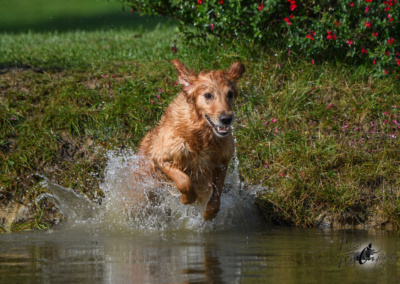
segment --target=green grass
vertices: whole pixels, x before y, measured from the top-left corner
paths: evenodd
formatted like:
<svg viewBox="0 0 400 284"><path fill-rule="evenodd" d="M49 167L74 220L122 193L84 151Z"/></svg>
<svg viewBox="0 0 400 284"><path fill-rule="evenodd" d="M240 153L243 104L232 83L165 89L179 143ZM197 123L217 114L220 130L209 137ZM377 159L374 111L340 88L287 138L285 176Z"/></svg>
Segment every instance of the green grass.
<svg viewBox="0 0 400 284"><path fill-rule="evenodd" d="M384 215L386 219L398 224L399 210L399 129L394 121L398 119L398 108L394 108L399 102L397 91L398 81L393 78L371 78L362 67L351 67L344 64L313 66L304 62L298 62L283 69L268 70L259 92L269 95L250 97L247 106L238 116L247 118L238 136L238 140L257 141L252 147L242 147L238 145L242 160L247 166L243 168L244 174L252 180L259 180L275 190L259 199L263 207L269 214L274 209L273 220L307 226L316 226L323 213L344 221L351 216L352 220L363 223L374 213ZM271 122L275 117L276 123Z"/></svg>
<svg viewBox="0 0 400 284"><path fill-rule="evenodd" d="M178 40L178 51L175 55L170 49L178 34L175 22L165 18L148 18L122 11L118 3L103 1L67 2L42 0L31 4L21 5L22 1L8 2L0 12L0 187L0 205L12 202L31 203L31 219L1 230L21 230L29 228L47 228L59 216L51 211L52 205L45 202L38 204L32 201L43 191L33 173L42 173L61 185L73 188L93 198L101 193L99 187L106 161L105 150L121 147L136 148L141 139L160 117L163 111L179 90L179 86L175 86L176 73L169 61L177 57L195 70L225 68L235 61L242 61L246 66L246 73L239 86L241 93L236 106L237 121L235 129L241 176L249 183L256 184L261 183L273 190L260 196L257 202L269 218L277 222L309 226L316 226L323 214L341 221L355 220L366 224L369 215L378 214L384 220L399 226L400 149L399 116L399 80L394 77L375 78L366 67L340 62L316 60L315 64L290 56L285 52L266 50L246 42L226 46L211 38L206 45L188 45Z"/></svg>
<svg viewBox="0 0 400 284"><path fill-rule="evenodd" d="M149 30L153 29L159 24L157 20L149 18L132 17L129 7L126 7L123 12L121 4L115 0L71 0L67 1L59 0L36 0L34 1L20 0L9 1L5 0L1 0L0 23L0 32L18 33L30 31L36 33L79 31L97 31L103 29L116 29L120 28L137 29L140 25ZM169 24L164 22L163 25Z"/></svg>

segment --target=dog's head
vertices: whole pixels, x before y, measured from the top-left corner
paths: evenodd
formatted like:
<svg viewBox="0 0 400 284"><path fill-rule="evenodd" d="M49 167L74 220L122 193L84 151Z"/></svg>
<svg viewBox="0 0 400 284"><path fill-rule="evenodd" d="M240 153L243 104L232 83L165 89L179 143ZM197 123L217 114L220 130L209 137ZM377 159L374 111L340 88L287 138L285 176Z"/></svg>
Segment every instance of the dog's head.
<svg viewBox="0 0 400 284"><path fill-rule="evenodd" d="M206 120L217 137L225 137L229 132L234 120L234 113L233 111L234 101L238 94L236 83L242 76L245 71L244 64L237 62L232 64L228 70L222 70L202 71L198 74L190 70L177 59L171 61L175 66L178 72L179 81L183 86L183 91L189 103L194 104L196 110L201 117Z"/></svg>

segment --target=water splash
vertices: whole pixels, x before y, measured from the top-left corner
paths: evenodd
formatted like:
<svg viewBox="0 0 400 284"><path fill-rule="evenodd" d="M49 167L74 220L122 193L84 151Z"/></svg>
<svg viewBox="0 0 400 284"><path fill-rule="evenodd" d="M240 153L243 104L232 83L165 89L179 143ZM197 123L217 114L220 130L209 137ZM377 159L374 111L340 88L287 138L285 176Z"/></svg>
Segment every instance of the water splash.
<svg viewBox="0 0 400 284"><path fill-rule="evenodd" d="M92 218L98 214L101 207L84 196L77 193L71 189L63 187L52 182L47 178L38 174L36 175L44 179L41 184L44 187L48 188L53 194L44 193L40 195L35 199L38 204L43 198L46 198L53 202L63 215L68 218L77 221L81 221L86 220Z"/></svg>
<svg viewBox="0 0 400 284"><path fill-rule="evenodd" d="M39 196L39 200L45 197L50 198L70 222L75 221L90 220L98 226L120 225L143 230L176 230L185 229L199 231L211 231L231 228L257 226L263 223L262 219L254 204L255 198L258 190L244 190L244 186L240 181L238 169L239 162L235 153L231 168L228 173L222 193L220 210L216 218L210 221L203 221L200 208L197 204L191 205L182 205L179 199L180 194L173 184L162 183L148 174L145 179L137 179L133 173L141 170L144 160L133 152L128 150L115 150L107 152L108 160L104 181L100 186L105 195L101 207L94 203L84 196L77 194L73 190L59 186L44 178L43 186L47 187L52 193Z"/></svg>

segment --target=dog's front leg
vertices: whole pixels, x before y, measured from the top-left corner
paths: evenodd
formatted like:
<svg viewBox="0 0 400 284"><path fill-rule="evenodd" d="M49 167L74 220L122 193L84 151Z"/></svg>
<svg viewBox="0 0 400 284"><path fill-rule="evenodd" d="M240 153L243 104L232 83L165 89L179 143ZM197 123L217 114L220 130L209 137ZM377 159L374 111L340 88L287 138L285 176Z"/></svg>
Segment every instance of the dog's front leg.
<svg viewBox="0 0 400 284"><path fill-rule="evenodd" d="M164 165L160 167L161 171L174 181L178 189L181 193L182 194L180 200L183 204L190 204L195 202L197 198L196 192L195 192L193 183L189 176L179 169L168 164Z"/></svg>
<svg viewBox="0 0 400 284"><path fill-rule="evenodd" d="M213 173L213 185L212 183L213 189L212 194L210 199L203 214L203 219L206 220L210 220L214 218L219 211L220 207L220 200L227 170L227 166L223 166L225 167L220 167L215 169Z"/></svg>

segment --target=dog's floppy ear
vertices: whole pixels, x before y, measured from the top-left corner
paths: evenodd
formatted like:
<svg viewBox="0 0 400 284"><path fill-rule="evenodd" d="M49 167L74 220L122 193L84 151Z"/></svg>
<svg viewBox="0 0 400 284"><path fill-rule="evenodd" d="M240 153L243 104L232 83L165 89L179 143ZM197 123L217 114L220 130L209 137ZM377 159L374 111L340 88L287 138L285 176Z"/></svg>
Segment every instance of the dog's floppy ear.
<svg viewBox="0 0 400 284"><path fill-rule="evenodd" d="M186 88L190 87L194 82L196 79L196 74L195 74L191 71L182 63L177 59L175 59L170 62L175 66L176 70L177 69L179 81L180 83L181 84Z"/></svg>
<svg viewBox="0 0 400 284"><path fill-rule="evenodd" d="M243 74L245 71L245 67L242 63L238 62L236 62L231 65L229 70L227 72L227 76L234 81L236 81L241 78Z"/></svg>

